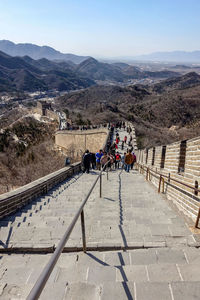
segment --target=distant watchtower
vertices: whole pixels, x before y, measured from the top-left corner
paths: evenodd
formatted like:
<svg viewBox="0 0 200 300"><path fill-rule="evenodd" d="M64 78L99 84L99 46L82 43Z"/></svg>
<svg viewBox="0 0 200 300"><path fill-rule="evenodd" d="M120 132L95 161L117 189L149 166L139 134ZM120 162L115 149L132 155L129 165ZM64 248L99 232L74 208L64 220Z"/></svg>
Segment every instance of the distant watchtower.
<svg viewBox="0 0 200 300"><path fill-rule="evenodd" d="M46 101L38 101L37 103L37 107L40 112L42 116L47 116L47 112L48 110L52 110L51 103L47 103Z"/></svg>

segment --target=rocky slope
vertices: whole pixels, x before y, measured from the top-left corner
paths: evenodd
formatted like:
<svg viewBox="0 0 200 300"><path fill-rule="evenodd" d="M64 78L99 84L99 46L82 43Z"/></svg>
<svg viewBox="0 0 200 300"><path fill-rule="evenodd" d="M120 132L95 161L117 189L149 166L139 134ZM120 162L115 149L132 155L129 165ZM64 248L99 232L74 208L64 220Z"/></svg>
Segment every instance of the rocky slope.
<svg viewBox="0 0 200 300"><path fill-rule="evenodd" d="M81 114L81 121L90 120L91 123L100 122L118 121L120 119L133 121L136 128L139 139L140 147L163 144L182 139L190 138L199 134L200 124L200 76L195 73L190 73L183 76L161 82L159 88L158 84L151 86L129 86L124 88L115 86L107 87L92 87L76 93L70 94L60 98L57 105L68 110L71 118L77 121L77 114Z"/></svg>
<svg viewBox="0 0 200 300"><path fill-rule="evenodd" d="M16 109L8 112L4 117L0 119L0 129L1 127L0 136L0 194L8 191L28 183L59 169L65 166L64 165L65 157L57 152L54 147L54 133L57 126L56 122L48 121L45 122L36 118L26 109Z"/></svg>

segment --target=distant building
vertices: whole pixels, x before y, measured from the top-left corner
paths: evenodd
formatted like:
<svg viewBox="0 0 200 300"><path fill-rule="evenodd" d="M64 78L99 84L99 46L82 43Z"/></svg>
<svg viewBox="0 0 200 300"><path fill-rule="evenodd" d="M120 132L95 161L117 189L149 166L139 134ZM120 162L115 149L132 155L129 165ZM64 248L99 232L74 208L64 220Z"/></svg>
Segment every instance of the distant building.
<svg viewBox="0 0 200 300"><path fill-rule="evenodd" d="M44 101L38 101L37 104L37 106L34 111L41 115L41 116L46 117L50 119L53 119L58 121L59 125L59 129L62 130L67 129L72 125L72 121L71 120L66 118L66 114L64 112L60 112L52 109L51 103Z"/></svg>
<svg viewBox="0 0 200 300"><path fill-rule="evenodd" d="M37 104L37 108L39 113L43 116L47 116L48 112L48 110L54 111L53 110L51 104L52 103L48 103L45 101L38 101Z"/></svg>

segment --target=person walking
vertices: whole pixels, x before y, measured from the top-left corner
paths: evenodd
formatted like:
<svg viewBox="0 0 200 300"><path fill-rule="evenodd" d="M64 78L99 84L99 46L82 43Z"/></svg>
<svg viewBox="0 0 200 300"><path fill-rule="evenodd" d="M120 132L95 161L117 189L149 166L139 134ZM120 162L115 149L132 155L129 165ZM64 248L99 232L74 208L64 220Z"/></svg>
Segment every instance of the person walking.
<svg viewBox="0 0 200 300"><path fill-rule="evenodd" d="M113 157L114 155L115 157L115 143L113 143L110 148L110 151L109 151Z"/></svg>
<svg viewBox="0 0 200 300"><path fill-rule="evenodd" d="M121 157L118 151L115 156L115 169L118 169L119 168L120 160L121 162Z"/></svg>
<svg viewBox="0 0 200 300"><path fill-rule="evenodd" d="M95 153L90 153L91 157L92 170L93 169L97 168L96 167L96 158Z"/></svg>
<svg viewBox="0 0 200 300"><path fill-rule="evenodd" d="M122 157L121 156L122 169L125 169L125 159L126 153L125 151Z"/></svg>
<svg viewBox="0 0 200 300"><path fill-rule="evenodd" d="M100 160L101 162L101 157L103 156L103 152L101 148L95 155L96 159L96 164L97 170L101 170L101 165Z"/></svg>
<svg viewBox="0 0 200 300"><path fill-rule="evenodd" d="M101 166L102 170L103 169L105 165L108 161L108 157L107 152L104 152L103 155L100 160ZM105 166L105 168L104 171L106 168Z"/></svg>
<svg viewBox="0 0 200 300"><path fill-rule="evenodd" d="M116 143L118 146L120 139L119 137L116 137Z"/></svg>
<svg viewBox="0 0 200 300"><path fill-rule="evenodd" d="M109 152L108 155L108 166L107 164L108 170L110 170L111 171L113 163L114 163L114 159L112 154Z"/></svg>
<svg viewBox="0 0 200 300"><path fill-rule="evenodd" d="M89 152L89 150L86 150L84 155L83 158L83 173L89 173L91 160L91 156Z"/></svg>
<svg viewBox="0 0 200 300"><path fill-rule="evenodd" d="M133 161L133 156L130 149L129 151L128 149L128 152L125 157L125 168L126 172L129 172L131 165Z"/></svg>
<svg viewBox="0 0 200 300"><path fill-rule="evenodd" d="M131 168L132 170L136 161L136 155L133 153L135 152L132 153L133 159L131 166Z"/></svg>

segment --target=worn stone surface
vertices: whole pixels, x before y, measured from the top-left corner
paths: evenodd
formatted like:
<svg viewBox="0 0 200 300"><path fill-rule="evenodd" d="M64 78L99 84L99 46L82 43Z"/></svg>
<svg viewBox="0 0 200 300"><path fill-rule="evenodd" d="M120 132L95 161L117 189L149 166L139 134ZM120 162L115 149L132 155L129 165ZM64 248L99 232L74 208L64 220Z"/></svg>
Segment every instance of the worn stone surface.
<svg viewBox="0 0 200 300"><path fill-rule="evenodd" d="M164 282L177 281L181 281L181 277L175 264L158 264L156 265L148 265L147 267L149 278L150 281L155 282Z"/></svg>
<svg viewBox="0 0 200 300"><path fill-rule="evenodd" d="M200 282L173 282L172 284L171 282L172 291L174 300L195 300L199 299L200 295Z"/></svg>
<svg viewBox="0 0 200 300"><path fill-rule="evenodd" d="M115 283L111 282L107 282L103 284L100 300L117 299L122 300L126 299L133 300L135 299L134 294L135 294L134 289L134 282L117 282Z"/></svg>
<svg viewBox="0 0 200 300"><path fill-rule="evenodd" d="M77 282L79 283L74 283L67 286L66 294L65 295L64 299L66 300L77 299L86 300L90 299L99 300L100 291L100 287L94 284L89 283Z"/></svg>
<svg viewBox="0 0 200 300"><path fill-rule="evenodd" d="M158 282L154 283L147 282L143 283L136 283L136 299L139 300L145 300L149 299L158 300L164 299L162 300L172 300L171 295L168 283Z"/></svg>
<svg viewBox="0 0 200 300"><path fill-rule="evenodd" d="M146 182L143 176L133 169L127 174L123 169L109 171L108 181L104 172L103 176L103 197L99 199L99 187L98 183L84 208L87 246L97 251L62 253L54 269L40 298L44 300L65 299L85 299L90 300L101 299L132 299L137 300L154 299L191 300L199 298L200 266L200 249L196 248L198 239L195 232L195 238L184 220L169 204L163 195L159 195L150 183ZM25 249L39 251L51 250L57 245L90 188L99 171L91 171L90 174L78 174L54 188L47 194L37 199L12 216L2 219L0 225L0 249L7 249L12 252ZM26 298L45 265L49 261L51 254L2 254L0 256L0 300L15 299L21 300ZM80 251L82 246L81 224L79 219L65 247L65 251L71 249ZM121 139L127 133L120 131Z"/></svg>
<svg viewBox="0 0 200 300"><path fill-rule="evenodd" d="M89 268L88 276L87 279L89 283L94 283L99 284L110 281L115 282L116 278L116 270L114 267L106 266L97 266L94 268Z"/></svg>
<svg viewBox="0 0 200 300"><path fill-rule="evenodd" d="M181 263L186 263L186 258L183 251L180 249L157 249L156 251L159 263L178 263L183 264Z"/></svg>
<svg viewBox="0 0 200 300"><path fill-rule="evenodd" d="M140 249L142 250L132 251L131 254L131 263L134 265L142 265L153 264L157 262L157 258L155 249Z"/></svg>
<svg viewBox="0 0 200 300"><path fill-rule="evenodd" d="M141 282L147 281L147 274L145 266L141 265L140 266L132 265L128 265L126 266L122 266L117 268L116 277L116 281L122 281L120 282L126 281L124 282L128 281Z"/></svg>

